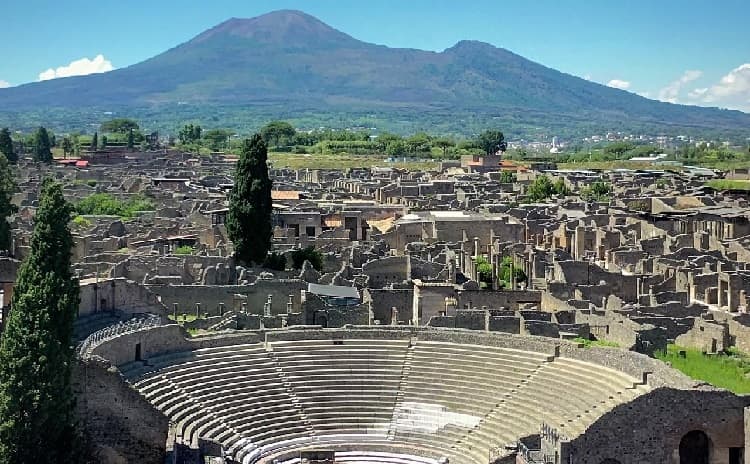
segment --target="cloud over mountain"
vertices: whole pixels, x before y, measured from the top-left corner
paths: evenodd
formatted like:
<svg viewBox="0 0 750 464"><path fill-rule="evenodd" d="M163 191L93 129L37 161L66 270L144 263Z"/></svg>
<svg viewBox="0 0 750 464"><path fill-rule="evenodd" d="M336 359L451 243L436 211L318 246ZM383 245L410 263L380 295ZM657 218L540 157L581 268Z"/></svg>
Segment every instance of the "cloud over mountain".
<svg viewBox="0 0 750 464"><path fill-rule="evenodd" d="M91 74L107 72L113 70L114 68L111 62L105 58L102 54L98 54L93 60L85 57L72 61L67 65L54 68L50 68L40 73L38 77L39 81L51 80L56 78L87 75Z"/></svg>

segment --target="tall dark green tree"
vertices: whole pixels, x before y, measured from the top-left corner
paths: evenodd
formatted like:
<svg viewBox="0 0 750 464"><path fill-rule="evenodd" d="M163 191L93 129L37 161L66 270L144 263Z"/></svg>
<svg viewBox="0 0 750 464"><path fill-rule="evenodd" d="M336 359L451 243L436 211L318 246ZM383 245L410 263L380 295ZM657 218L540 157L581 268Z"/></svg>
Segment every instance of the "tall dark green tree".
<svg viewBox="0 0 750 464"><path fill-rule="evenodd" d="M244 140L240 156L236 168L234 179L234 185L229 196L229 209L226 226L229 237L233 242L236 256L241 262L262 264L271 246L272 233L271 216L272 212L271 191L272 183L268 175L267 156L267 146L260 134L256 134L250 139Z"/></svg>
<svg viewBox="0 0 750 464"><path fill-rule="evenodd" d="M20 268L12 299L9 319L0 344L0 464L71 464L79 461L74 455L78 443L74 415L74 398L70 384L73 355L72 341L74 320L79 303L79 285L71 270L71 250L73 242L68 225L73 208L64 200L61 185L47 181L43 184L30 245L30 253Z"/></svg>
<svg viewBox="0 0 750 464"><path fill-rule="evenodd" d="M13 194L17 187L9 164L6 158L0 153L0 250L10 251L11 247L11 227L8 218L17 211L17 206L11 202Z"/></svg>
<svg viewBox="0 0 750 464"><path fill-rule="evenodd" d="M92 150L96 150L98 147L98 134L99 133L95 132L92 137L90 145L90 149Z"/></svg>
<svg viewBox="0 0 750 464"><path fill-rule="evenodd" d="M127 148L129 149L133 149L135 145L135 136L133 130L134 129L130 129L127 136Z"/></svg>
<svg viewBox="0 0 750 464"><path fill-rule="evenodd" d="M3 128L0 132L0 151L6 158L10 162L16 163L17 159L17 155L14 148L13 143L10 132L8 128Z"/></svg>
<svg viewBox="0 0 750 464"><path fill-rule="evenodd" d="M34 160L42 162L51 162L53 158L51 150L52 145L48 131L43 127L39 127L34 135Z"/></svg>
<svg viewBox="0 0 750 464"><path fill-rule="evenodd" d="M260 129L260 133L267 144L273 143L274 146L278 146L281 141L287 141L295 135L296 131L292 125L285 121L271 121Z"/></svg>

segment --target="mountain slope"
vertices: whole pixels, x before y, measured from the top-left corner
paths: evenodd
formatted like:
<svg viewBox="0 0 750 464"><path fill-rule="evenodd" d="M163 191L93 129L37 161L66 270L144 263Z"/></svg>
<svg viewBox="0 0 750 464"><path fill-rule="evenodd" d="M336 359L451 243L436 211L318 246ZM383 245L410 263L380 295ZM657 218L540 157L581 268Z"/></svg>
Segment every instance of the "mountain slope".
<svg viewBox="0 0 750 464"><path fill-rule="evenodd" d="M624 91L607 87L550 69L503 49L481 42L463 41L442 52L390 48L359 41L302 12L283 10L250 19L233 18L164 53L132 66L103 74L57 79L0 90L0 109L9 110L48 106L72 108L118 106L143 106L176 102L221 105L275 105L288 110L314 108L320 110L400 108L413 110L448 109L482 112L509 112L527 114L540 113L621 124L633 121L688 127L737 128L750 126L750 115L735 111L682 106L653 101Z"/></svg>

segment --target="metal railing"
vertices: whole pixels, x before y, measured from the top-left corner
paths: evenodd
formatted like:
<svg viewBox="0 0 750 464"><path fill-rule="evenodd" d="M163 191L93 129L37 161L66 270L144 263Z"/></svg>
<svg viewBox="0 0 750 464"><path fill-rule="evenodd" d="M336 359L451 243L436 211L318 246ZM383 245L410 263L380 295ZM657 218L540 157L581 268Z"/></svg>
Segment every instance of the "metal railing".
<svg viewBox="0 0 750 464"><path fill-rule="evenodd" d="M147 328L163 325L163 323L160 316L153 314L143 314L124 321L120 321L115 324L106 327L91 334L78 345L76 349L76 355L81 358L88 357L95 348L105 342L119 336L141 330Z"/></svg>

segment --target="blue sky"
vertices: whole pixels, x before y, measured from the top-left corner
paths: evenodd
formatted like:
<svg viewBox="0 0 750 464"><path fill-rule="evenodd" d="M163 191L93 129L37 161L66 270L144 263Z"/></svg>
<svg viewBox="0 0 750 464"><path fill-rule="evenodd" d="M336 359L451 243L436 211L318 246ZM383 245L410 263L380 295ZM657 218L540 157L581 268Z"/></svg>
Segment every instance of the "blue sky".
<svg viewBox="0 0 750 464"><path fill-rule="evenodd" d="M54 1L11 1L3 7L3 20L0 26L0 48L3 59L0 68L0 85L13 85L48 78L128 66L166 50L231 17L251 17L282 8L300 9L359 39L390 46L442 50L463 39L481 40L507 49L552 68L662 100L736 108L750 111L750 38L746 19L750 18L750 0L630 0L626 2L579 0L484 0L464 1L430 0L310 1L220 0L202 1L142 0L85 2L80 0Z"/></svg>

